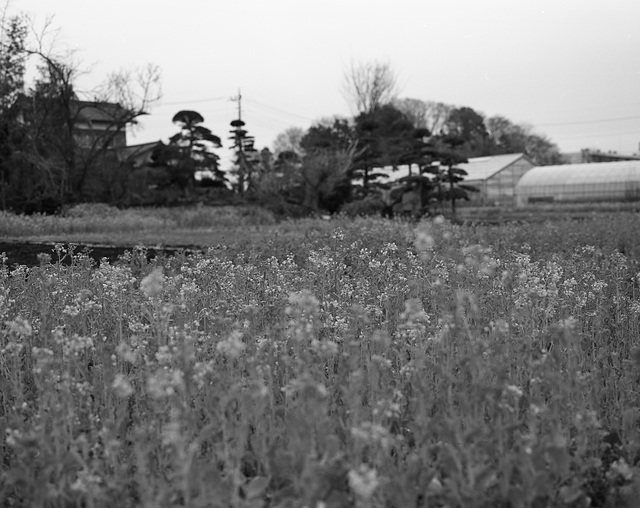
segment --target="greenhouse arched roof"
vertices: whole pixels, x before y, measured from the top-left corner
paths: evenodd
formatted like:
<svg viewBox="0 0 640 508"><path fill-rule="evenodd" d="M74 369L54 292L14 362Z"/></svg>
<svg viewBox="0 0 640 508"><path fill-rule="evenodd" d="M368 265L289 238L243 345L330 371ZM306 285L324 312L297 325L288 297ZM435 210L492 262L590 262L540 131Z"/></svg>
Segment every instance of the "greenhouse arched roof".
<svg viewBox="0 0 640 508"><path fill-rule="evenodd" d="M523 175L516 185L516 196L521 199L575 200L602 199L640 199L640 161L636 160L625 161L547 166L540 166L533 168Z"/></svg>

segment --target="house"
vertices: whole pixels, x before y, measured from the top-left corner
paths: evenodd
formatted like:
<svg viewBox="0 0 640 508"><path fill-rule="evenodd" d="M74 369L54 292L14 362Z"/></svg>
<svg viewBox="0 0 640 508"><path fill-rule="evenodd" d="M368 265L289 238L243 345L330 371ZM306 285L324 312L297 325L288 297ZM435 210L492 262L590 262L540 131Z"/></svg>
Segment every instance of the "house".
<svg viewBox="0 0 640 508"><path fill-rule="evenodd" d="M126 146L126 126L134 121L130 111L116 103L83 101L78 99L70 101L71 117L74 121L74 136L79 146L83 148L92 148L98 143L106 141L108 147L113 148Z"/></svg>
<svg viewBox="0 0 640 508"><path fill-rule="evenodd" d="M121 164L128 163L135 169L141 168L150 164L153 162L153 155L154 151L163 146L162 140L134 145L118 145L112 148L120 165Z"/></svg>
<svg viewBox="0 0 640 508"><path fill-rule="evenodd" d="M563 161L568 164L596 163L605 162L610 162L634 160L640 160L640 154L623 154L613 151L604 152L596 149L584 149L579 152L562 154Z"/></svg>

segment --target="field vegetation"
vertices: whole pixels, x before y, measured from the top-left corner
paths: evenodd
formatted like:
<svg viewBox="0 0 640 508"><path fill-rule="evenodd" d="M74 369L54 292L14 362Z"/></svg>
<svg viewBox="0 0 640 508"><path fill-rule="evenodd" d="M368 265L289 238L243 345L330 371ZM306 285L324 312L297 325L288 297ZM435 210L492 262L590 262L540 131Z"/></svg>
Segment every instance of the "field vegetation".
<svg viewBox="0 0 640 508"><path fill-rule="evenodd" d="M33 268L0 266L0 498L4 506L295 507L542 507L635 506L640 495L640 345L639 242L637 213L616 213L582 220L494 226L452 224L440 218L415 224L369 218L274 222L251 218L270 235L213 246L204 252L147 261L143 247L134 249L117 263L96 262L60 244L58 254L73 258L69 265L54 260ZM25 226L0 221L1 235L21 236ZM68 216L64 233L96 231ZM150 213L148 223L177 220Z"/></svg>
<svg viewBox="0 0 640 508"><path fill-rule="evenodd" d="M18 214L0 211L0 238L16 241L58 242L73 243L97 243L128 246L145 245L188 245L211 246L219 243L269 234L276 220L272 214L262 208L255 206L236 207L232 206L211 207L201 206L166 208L130 208L122 209L104 204L81 204L70 208L60 215L34 214Z"/></svg>

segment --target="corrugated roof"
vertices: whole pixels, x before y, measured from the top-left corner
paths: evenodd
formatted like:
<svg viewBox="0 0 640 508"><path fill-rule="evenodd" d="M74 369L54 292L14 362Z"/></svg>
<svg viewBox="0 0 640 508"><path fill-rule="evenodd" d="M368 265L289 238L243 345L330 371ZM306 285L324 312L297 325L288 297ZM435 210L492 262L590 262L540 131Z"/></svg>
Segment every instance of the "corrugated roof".
<svg viewBox="0 0 640 508"><path fill-rule="evenodd" d="M515 162L524 156L523 152L514 154L507 154L472 158L468 159L468 163L459 164L456 166L464 170L469 174L463 178L466 180L486 180Z"/></svg>

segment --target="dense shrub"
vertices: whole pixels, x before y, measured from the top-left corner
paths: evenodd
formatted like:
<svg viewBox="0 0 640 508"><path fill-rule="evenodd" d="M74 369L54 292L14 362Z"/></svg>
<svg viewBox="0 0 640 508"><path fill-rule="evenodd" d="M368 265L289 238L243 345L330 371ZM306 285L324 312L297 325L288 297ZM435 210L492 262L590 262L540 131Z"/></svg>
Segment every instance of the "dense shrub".
<svg viewBox="0 0 640 508"><path fill-rule="evenodd" d="M368 196L364 198L352 201L342 206L341 212L350 217L365 216L380 215L383 209L384 205L380 198L376 196Z"/></svg>

